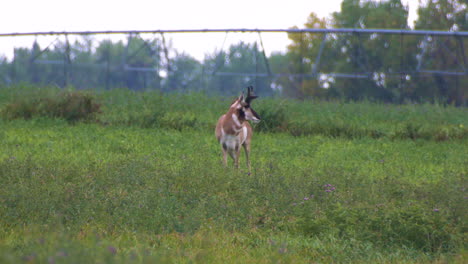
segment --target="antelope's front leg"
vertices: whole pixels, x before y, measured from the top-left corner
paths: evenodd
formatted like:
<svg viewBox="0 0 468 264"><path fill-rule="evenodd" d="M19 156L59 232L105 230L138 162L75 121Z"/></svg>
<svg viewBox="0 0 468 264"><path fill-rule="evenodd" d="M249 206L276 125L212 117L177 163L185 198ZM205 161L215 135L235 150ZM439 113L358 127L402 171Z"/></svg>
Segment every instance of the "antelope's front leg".
<svg viewBox="0 0 468 264"><path fill-rule="evenodd" d="M238 145L237 144L235 149L234 156L234 160L235 166L238 170L239 167L239 163L240 151L240 146Z"/></svg>
<svg viewBox="0 0 468 264"><path fill-rule="evenodd" d="M227 166L227 151L223 149L223 163L226 168Z"/></svg>
<svg viewBox="0 0 468 264"><path fill-rule="evenodd" d="M250 154L250 145L244 144L243 146L245 151L246 159L246 163L248 170L249 174L251 171L251 166L249 154Z"/></svg>
<svg viewBox="0 0 468 264"><path fill-rule="evenodd" d="M225 144L222 144L223 160L223 164L226 168L227 166L227 153L228 155L227 151L226 146Z"/></svg>

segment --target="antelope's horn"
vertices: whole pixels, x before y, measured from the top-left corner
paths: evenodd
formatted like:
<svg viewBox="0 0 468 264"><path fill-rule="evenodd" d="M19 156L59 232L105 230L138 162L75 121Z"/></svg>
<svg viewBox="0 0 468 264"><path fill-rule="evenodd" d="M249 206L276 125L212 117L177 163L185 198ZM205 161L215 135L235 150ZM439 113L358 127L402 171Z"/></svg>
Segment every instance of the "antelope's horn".
<svg viewBox="0 0 468 264"><path fill-rule="evenodd" d="M249 86L247 87L248 95L249 97L253 92L253 86Z"/></svg>
<svg viewBox="0 0 468 264"><path fill-rule="evenodd" d="M247 87L248 91L246 101L248 103L249 103L254 99L258 97L258 96L255 95L253 91L253 87L251 86L249 86Z"/></svg>

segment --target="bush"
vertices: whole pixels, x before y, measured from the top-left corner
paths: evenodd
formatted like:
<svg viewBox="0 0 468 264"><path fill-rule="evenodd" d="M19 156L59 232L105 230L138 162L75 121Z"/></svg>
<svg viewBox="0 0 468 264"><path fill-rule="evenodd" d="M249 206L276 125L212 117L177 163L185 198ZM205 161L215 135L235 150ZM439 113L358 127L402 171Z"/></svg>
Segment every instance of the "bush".
<svg viewBox="0 0 468 264"><path fill-rule="evenodd" d="M61 92L49 97L29 97L18 99L14 102L8 104L2 109L1 114L2 118L9 120L16 119L30 119L34 117L41 117L60 118L72 123L75 122L85 120L87 121L95 119L96 115L101 112L100 110L100 106L92 95L88 93L71 91L72 92Z"/></svg>
<svg viewBox="0 0 468 264"><path fill-rule="evenodd" d="M260 103L258 107L254 107L254 108L261 118L261 122L256 125L256 130L264 132L277 132L286 130L289 122L287 118L287 115L285 107L283 104L277 104L277 100L269 100L265 103L261 104Z"/></svg>
<svg viewBox="0 0 468 264"><path fill-rule="evenodd" d="M468 137L468 130L461 124L457 126L455 125L448 125L439 127L434 133L433 131L435 141L443 141L453 139L462 139Z"/></svg>
<svg viewBox="0 0 468 264"><path fill-rule="evenodd" d="M175 129L180 131L184 129L194 129L197 123L197 118L195 114L194 113L186 112L168 112L161 118L160 123L161 126L167 128Z"/></svg>

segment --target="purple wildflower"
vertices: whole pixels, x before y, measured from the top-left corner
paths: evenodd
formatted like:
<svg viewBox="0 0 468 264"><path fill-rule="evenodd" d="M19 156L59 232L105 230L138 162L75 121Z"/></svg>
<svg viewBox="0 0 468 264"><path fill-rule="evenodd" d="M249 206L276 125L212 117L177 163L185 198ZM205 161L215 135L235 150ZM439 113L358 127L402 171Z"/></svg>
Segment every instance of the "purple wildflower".
<svg viewBox="0 0 468 264"><path fill-rule="evenodd" d="M110 246L107 248L109 252L113 255L115 255L117 253L117 249L115 247L111 246Z"/></svg>
<svg viewBox="0 0 468 264"><path fill-rule="evenodd" d="M284 254L287 253L287 248L284 246L283 246L279 248L278 251L280 254Z"/></svg>
<svg viewBox="0 0 468 264"><path fill-rule="evenodd" d="M336 190L336 186L335 188L332 184L328 184L324 185L325 192L329 192L328 193L332 192Z"/></svg>

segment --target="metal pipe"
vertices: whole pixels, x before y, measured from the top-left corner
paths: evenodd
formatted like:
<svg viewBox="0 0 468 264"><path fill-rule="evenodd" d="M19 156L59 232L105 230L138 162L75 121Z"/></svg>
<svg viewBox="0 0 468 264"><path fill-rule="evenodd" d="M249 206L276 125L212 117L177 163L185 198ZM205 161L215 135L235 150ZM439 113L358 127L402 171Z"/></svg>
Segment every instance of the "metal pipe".
<svg viewBox="0 0 468 264"><path fill-rule="evenodd" d="M167 30L123 30L91 31L58 31L24 32L0 33L0 37L23 36L50 35L80 35L103 34L145 34L149 33L153 34L174 33L196 33L229 32L257 32L272 33L276 32L293 33L354 33L371 34L375 33L382 34L422 35L454 36L468 37L468 31L442 31L420 30L381 29L369 29L347 28L334 28L292 29L254 29L241 28L237 29L189 29Z"/></svg>

